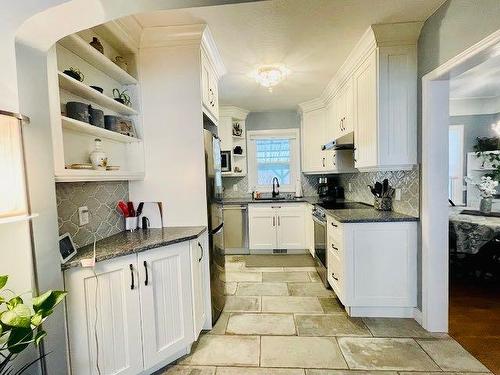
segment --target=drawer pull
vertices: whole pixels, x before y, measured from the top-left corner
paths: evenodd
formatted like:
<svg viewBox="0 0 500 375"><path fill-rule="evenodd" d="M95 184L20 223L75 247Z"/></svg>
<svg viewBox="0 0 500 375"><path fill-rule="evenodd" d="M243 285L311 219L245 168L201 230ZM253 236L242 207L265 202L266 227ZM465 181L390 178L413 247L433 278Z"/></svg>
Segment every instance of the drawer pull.
<svg viewBox="0 0 500 375"><path fill-rule="evenodd" d="M337 225L332 222L331 225L334 227L338 227L338 225Z"/></svg>
<svg viewBox="0 0 500 375"><path fill-rule="evenodd" d="M336 277L335 278L335 274L333 272L331 275L334 280L336 281L340 280Z"/></svg>
<svg viewBox="0 0 500 375"><path fill-rule="evenodd" d="M147 261L145 260L144 259L143 266L144 264L145 274L145 283L144 281L145 286L147 286L149 282L148 269L147 265Z"/></svg>
<svg viewBox="0 0 500 375"><path fill-rule="evenodd" d="M130 264L129 267L131 275L131 290L133 290L135 286L134 285L134 273L133 264Z"/></svg>
<svg viewBox="0 0 500 375"><path fill-rule="evenodd" d="M331 244L331 246L334 250L339 251L339 249L338 248L333 245L335 244Z"/></svg>

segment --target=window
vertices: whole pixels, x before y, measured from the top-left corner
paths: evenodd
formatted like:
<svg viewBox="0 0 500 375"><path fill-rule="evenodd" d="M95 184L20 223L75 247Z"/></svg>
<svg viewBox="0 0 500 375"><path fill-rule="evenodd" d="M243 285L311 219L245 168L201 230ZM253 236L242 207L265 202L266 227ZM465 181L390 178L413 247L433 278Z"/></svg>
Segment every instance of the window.
<svg viewBox="0 0 500 375"><path fill-rule="evenodd" d="M248 131L248 137L249 141L248 148L248 161L249 191L272 191L272 179L277 176L280 186L280 191L289 192L295 191L295 187L299 174L298 131L294 129L286 129L283 130Z"/></svg>

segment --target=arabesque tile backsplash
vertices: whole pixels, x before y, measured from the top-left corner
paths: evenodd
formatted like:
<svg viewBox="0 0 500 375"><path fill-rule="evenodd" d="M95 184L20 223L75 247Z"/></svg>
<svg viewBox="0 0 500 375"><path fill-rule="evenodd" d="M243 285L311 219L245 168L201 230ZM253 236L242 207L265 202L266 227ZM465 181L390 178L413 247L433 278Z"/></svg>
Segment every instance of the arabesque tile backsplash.
<svg viewBox="0 0 500 375"><path fill-rule="evenodd" d="M59 234L70 233L75 244L79 248L93 242L95 236L97 240L111 236L124 230L124 222L123 218L117 209L117 202L120 200L128 201L129 195L129 187L127 181L120 181L116 182L95 182L61 183L56 183L56 193L58 216ZM83 226L79 226L78 208L82 206L87 206L89 210L89 224Z"/></svg>
<svg viewBox="0 0 500 375"><path fill-rule="evenodd" d="M394 211L413 216L419 216L419 168L414 169L407 171L399 170L393 171L364 172L330 175L337 178L339 185L343 186L345 190L345 197L347 200L356 201L373 204L373 197L367 185L373 185L376 180L382 182L386 177L392 187L401 189L401 200L392 202ZM248 191L248 177L241 178L223 178L224 194L224 198L233 198L250 197L251 195ZM318 178L323 176L317 175L302 175L302 188L304 196L316 196L317 192ZM237 190L232 189L235 184L237 186ZM348 188L351 183L351 192Z"/></svg>

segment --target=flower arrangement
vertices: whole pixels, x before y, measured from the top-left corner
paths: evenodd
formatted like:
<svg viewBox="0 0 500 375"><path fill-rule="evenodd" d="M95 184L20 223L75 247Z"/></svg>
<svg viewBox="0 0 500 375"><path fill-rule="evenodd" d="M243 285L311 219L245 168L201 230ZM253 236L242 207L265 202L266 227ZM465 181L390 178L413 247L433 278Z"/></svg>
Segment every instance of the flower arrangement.
<svg viewBox="0 0 500 375"><path fill-rule="evenodd" d="M475 185L478 189L482 198L489 198L494 197L492 196L496 194L496 188L499 184L498 181L493 180L490 176L482 176L480 180L480 182L475 182L471 179L467 177L466 178L466 182Z"/></svg>

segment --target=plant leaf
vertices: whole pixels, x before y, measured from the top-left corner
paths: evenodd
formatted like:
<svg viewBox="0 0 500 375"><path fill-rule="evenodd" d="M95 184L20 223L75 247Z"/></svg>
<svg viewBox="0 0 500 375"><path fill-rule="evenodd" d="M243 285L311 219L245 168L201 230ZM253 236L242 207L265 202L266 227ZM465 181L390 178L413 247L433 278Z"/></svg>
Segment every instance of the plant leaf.
<svg viewBox="0 0 500 375"><path fill-rule="evenodd" d="M23 301L21 297L17 296L9 300L8 303L12 308L18 305L19 304L23 304Z"/></svg>
<svg viewBox="0 0 500 375"><path fill-rule="evenodd" d="M41 312L36 312L31 318L31 324L37 327L42 324L44 320L43 315Z"/></svg>
<svg viewBox="0 0 500 375"><path fill-rule="evenodd" d="M30 328L31 316L31 311L27 305L21 304L17 304L12 310L8 310L2 313L0 320L5 325L13 327L26 328Z"/></svg>
<svg viewBox="0 0 500 375"><path fill-rule="evenodd" d="M42 331L38 331L36 335L34 341L36 346L37 344L37 347L46 335L47 337L47 333L45 331L41 330Z"/></svg>
<svg viewBox="0 0 500 375"><path fill-rule="evenodd" d="M52 291L50 290L40 296L33 299L33 307L36 312L41 312L44 318L45 317L51 314L54 307L63 301L68 292L62 291Z"/></svg>
<svg viewBox="0 0 500 375"><path fill-rule="evenodd" d="M0 275L0 289L2 289L6 284L8 280L8 275Z"/></svg>
<svg viewBox="0 0 500 375"><path fill-rule="evenodd" d="M33 331L29 328L16 328L11 331L7 343L7 348L10 352L14 354L22 352L33 340Z"/></svg>

